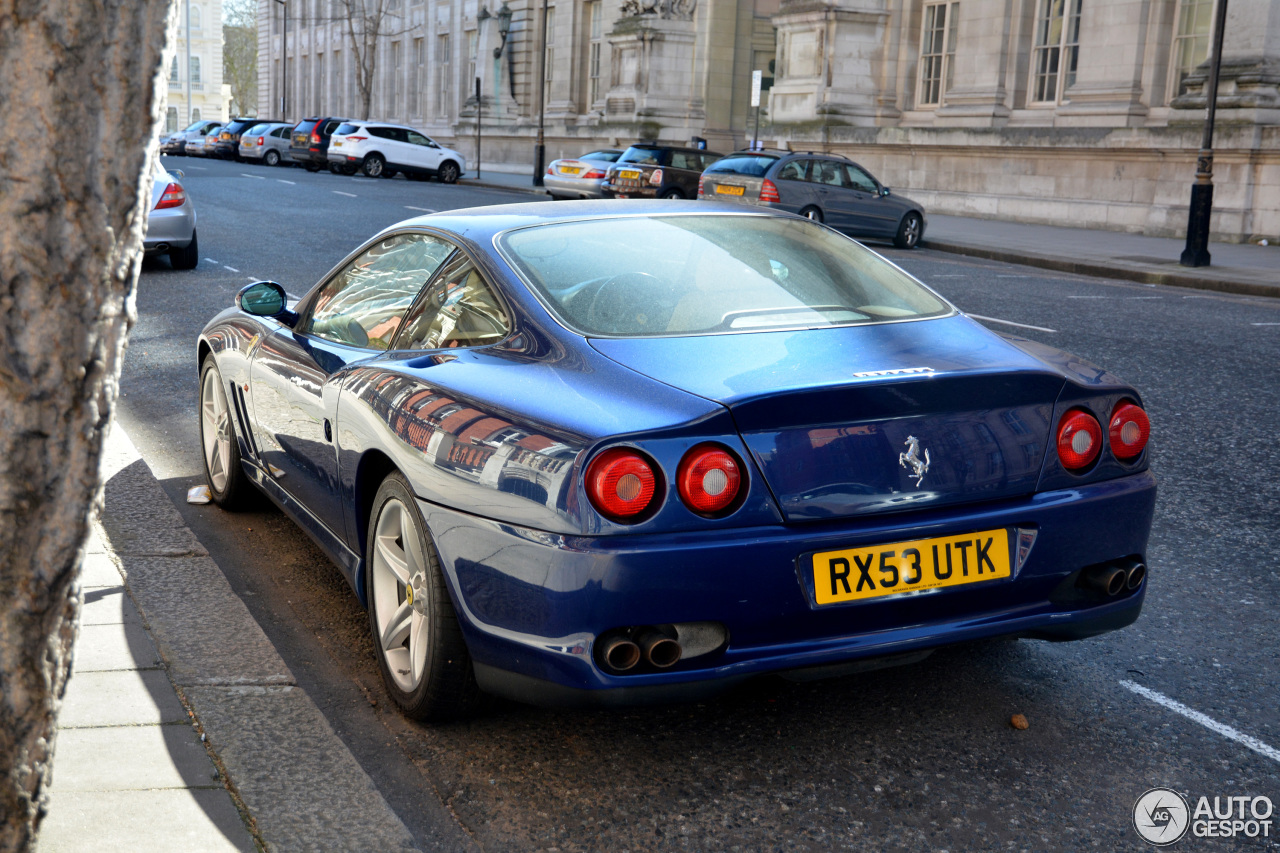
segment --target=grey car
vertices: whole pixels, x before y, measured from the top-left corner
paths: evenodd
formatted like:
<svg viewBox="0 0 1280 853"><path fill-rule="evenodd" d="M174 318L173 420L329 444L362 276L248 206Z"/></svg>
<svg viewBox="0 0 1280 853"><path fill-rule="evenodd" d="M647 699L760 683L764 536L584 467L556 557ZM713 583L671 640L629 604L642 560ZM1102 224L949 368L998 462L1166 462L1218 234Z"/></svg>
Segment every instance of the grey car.
<svg viewBox="0 0 1280 853"><path fill-rule="evenodd" d="M162 154L185 156L186 152L185 147L188 141L208 133L221 127L222 122L214 120L197 120L187 127L162 137L160 149Z"/></svg>
<svg viewBox="0 0 1280 853"><path fill-rule="evenodd" d="M217 122L204 130L194 132L188 136L184 148L185 153L189 156L211 156L218 134L223 126L223 122Z"/></svg>
<svg viewBox="0 0 1280 853"><path fill-rule="evenodd" d="M160 168L155 172L144 242L144 255L167 254L174 268L180 270L195 269L199 260L195 209L181 182L184 175L179 169L170 172Z"/></svg>
<svg viewBox="0 0 1280 853"><path fill-rule="evenodd" d="M289 153L292 124L269 122L252 126L241 134L239 141L239 156L244 159L257 159L269 166L279 165L283 161L288 162L290 158Z"/></svg>
<svg viewBox="0 0 1280 853"><path fill-rule="evenodd" d="M589 152L577 158L557 159L548 165L544 179L544 185L548 193L555 199L585 199L604 198L601 186L605 178L609 164L616 162L623 152L618 149L602 149Z"/></svg>
<svg viewBox="0 0 1280 853"><path fill-rule="evenodd" d="M858 164L839 156L821 154L755 150L735 152L714 163L703 172L697 197L725 201L735 201L797 213L854 236L890 240L899 248L915 248L923 236L926 220L922 206L904 196L895 195Z"/></svg>

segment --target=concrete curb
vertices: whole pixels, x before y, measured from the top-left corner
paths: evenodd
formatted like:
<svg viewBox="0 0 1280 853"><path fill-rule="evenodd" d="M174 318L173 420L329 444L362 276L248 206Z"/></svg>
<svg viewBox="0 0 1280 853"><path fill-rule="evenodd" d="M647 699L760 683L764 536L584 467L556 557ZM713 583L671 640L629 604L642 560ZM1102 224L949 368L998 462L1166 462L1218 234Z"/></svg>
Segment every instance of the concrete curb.
<svg viewBox="0 0 1280 853"><path fill-rule="evenodd" d="M457 183L461 185L523 193L550 197L545 189L535 187L531 185L527 186L512 185L480 179L460 178Z"/></svg>
<svg viewBox="0 0 1280 853"><path fill-rule="evenodd" d="M1084 260L1023 251L1015 251L942 240L925 240L920 243L921 248L1095 277L1116 278L1144 283L1205 290L1251 296L1280 297L1280 283L1269 285L1246 277L1219 273L1208 267L1208 272L1185 272L1161 269L1159 267L1111 261Z"/></svg>
<svg viewBox="0 0 1280 853"><path fill-rule="evenodd" d="M357 850L419 852L412 836L308 695L296 683L292 673L208 553L196 539L122 429L114 424L107 440L104 466L105 494L100 520L106 547L115 557L127 590L151 636L172 685L206 739L212 757L251 830L268 851Z"/></svg>

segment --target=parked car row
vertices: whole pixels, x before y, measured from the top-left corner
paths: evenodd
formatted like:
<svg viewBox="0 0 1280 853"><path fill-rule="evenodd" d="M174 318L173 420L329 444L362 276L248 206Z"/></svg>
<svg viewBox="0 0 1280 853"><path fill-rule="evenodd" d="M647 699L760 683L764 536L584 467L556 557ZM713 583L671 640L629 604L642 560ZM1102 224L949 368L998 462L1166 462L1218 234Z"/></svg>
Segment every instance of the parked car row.
<svg viewBox="0 0 1280 853"><path fill-rule="evenodd" d="M359 171L370 177L392 177L401 172L408 178L422 181L434 176L443 183L455 183L466 171L466 159L461 153L440 145L420 130L405 125L313 115L295 124L256 118L236 118L227 123L201 121L161 139L161 153L243 160L258 160L270 166L293 162L313 172L326 168L337 174L354 174Z"/></svg>
<svg viewBox="0 0 1280 853"><path fill-rule="evenodd" d="M849 234L892 241L900 248L915 248L923 235L926 222L922 206L906 197L895 195L861 166L839 155L773 150L745 150L726 155L694 148L640 142L623 151L611 149L590 152L579 158L554 160L545 171L544 185L553 198L657 198L661 199L706 198L771 208L798 214Z"/></svg>

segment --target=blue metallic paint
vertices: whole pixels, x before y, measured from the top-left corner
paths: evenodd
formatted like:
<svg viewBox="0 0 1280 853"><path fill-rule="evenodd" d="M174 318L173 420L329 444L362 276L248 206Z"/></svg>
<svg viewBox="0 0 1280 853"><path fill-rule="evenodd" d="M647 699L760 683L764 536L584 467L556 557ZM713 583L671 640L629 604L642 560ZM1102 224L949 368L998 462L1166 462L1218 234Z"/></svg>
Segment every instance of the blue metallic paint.
<svg viewBox="0 0 1280 853"><path fill-rule="evenodd" d="M1156 491L1144 455L1125 465L1107 453L1083 475L1063 471L1052 448L1052 431L1065 409L1084 405L1105 421L1119 399L1141 400L1135 391L1093 365L1029 340L999 337L962 316L860 327L658 339L584 339L558 325L493 248L497 232L548 219L543 204L427 216L396 227L445 234L478 263L511 307L512 332L501 344L471 350L371 353L324 344L275 322L228 309L206 326L198 351L213 353L236 401L242 458L250 477L325 549L363 599L363 508L378 485L367 476L370 460L387 460L413 483L478 673L492 690L521 692L539 684L560 699L584 699L573 691L677 691L708 678L723 686L744 675L822 665L1008 633L1066 639L1120 627L1138 616L1146 586L1108 603L1062 604L1053 592L1083 566L1145 553ZM814 608L807 586L812 552L996 528L1036 528L1039 538L1016 579L846 606ZM716 621L729 628L728 647L661 673L606 675L591 661L593 638L617 626ZM637 446L665 471L663 503L653 516L632 526L604 519L588 503L580 471L595 452L616 444ZM724 519L702 519L681 504L671 479L685 450L707 439L732 447L746 462L747 495L741 507ZM919 490L895 464L908 428L934 436L935 480ZM644 202L556 204L555 215L586 216L644 212ZM982 449L985 427L999 462L985 474L955 463ZM261 391L266 376L304 386L306 402ZM855 377L853 373L932 367L928 376ZM1018 446L1017 420L1029 425L1033 454ZM690 207L700 213L743 208L702 202ZM318 426L327 418L334 427L329 441ZM787 464L784 447L808 461ZM1008 399L983 390L1000 385ZM304 317L311 294L296 306Z"/></svg>

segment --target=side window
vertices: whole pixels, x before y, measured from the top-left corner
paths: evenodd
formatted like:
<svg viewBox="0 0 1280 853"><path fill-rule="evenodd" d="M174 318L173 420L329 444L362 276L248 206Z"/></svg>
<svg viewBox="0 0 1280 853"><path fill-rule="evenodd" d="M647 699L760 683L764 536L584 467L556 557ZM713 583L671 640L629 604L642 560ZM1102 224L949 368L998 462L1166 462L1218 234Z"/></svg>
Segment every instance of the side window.
<svg viewBox="0 0 1280 853"><path fill-rule="evenodd" d="M479 346L499 342L509 331L509 321L501 302L470 260L463 255L433 281L411 312L398 345L400 349L431 349Z"/></svg>
<svg viewBox="0 0 1280 853"><path fill-rule="evenodd" d="M879 188L875 181L865 172L860 168L853 165L846 166L854 189L874 195L879 195Z"/></svg>
<svg viewBox="0 0 1280 853"><path fill-rule="evenodd" d="M843 165L829 161L815 161L814 165L812 181L826 185L841 187L847 185Z"/></svg>
<svg viewBox="0 0 1280 853"><path fill-rule="evenodd" d="M325 124L323 131L323 135L332 135L336 128L340 126L343 122L336 120L331 120Z"/></svg>
<svg viewBox="0 0 1280 853"><path fill-rule="evenodd" d="M438 238L422 234L401 234L384 239L365 251L325 284L319 294L304 332L337 343L371 349L385 350L399 329L404 314L424 285L453 250L452 245Z"/></svg>
<svg viewBox="0 0 1280 853"><path fill-rule="evenodd" d="M699 165L697 155L691 155L687 153L678 151L671 154L671 167L679 169L697 169Z"/></svg>
<svg viewBox="0 0 1280 853"><path fill-rule="evenodd" d="M373 137L385 139L394 139L390 129L378 127L368 127L368 133Z"/></svg>
<svg viewBox="0 0 1280 853"><path fill-rule="evenodd" d="M430 145L430 141L423 135L411 130L407 131L406 130L408 142L412 144L425 147Z"/></svg>
<svg viewBox="0 0 1280 853"><path fill-rule="evenodd" d="M699 155L701 162L701 170L708 168L714 163L721 159L720 155L710 154L703 154Z"/></svg>
<svg viewBox="0 0 1280 853"><path fill-rule="evenodd" d="M807 161L797 160L793 160L784 165L777 175L779 180L794 180L799 181L804 179L805 167Z"/></svg>

